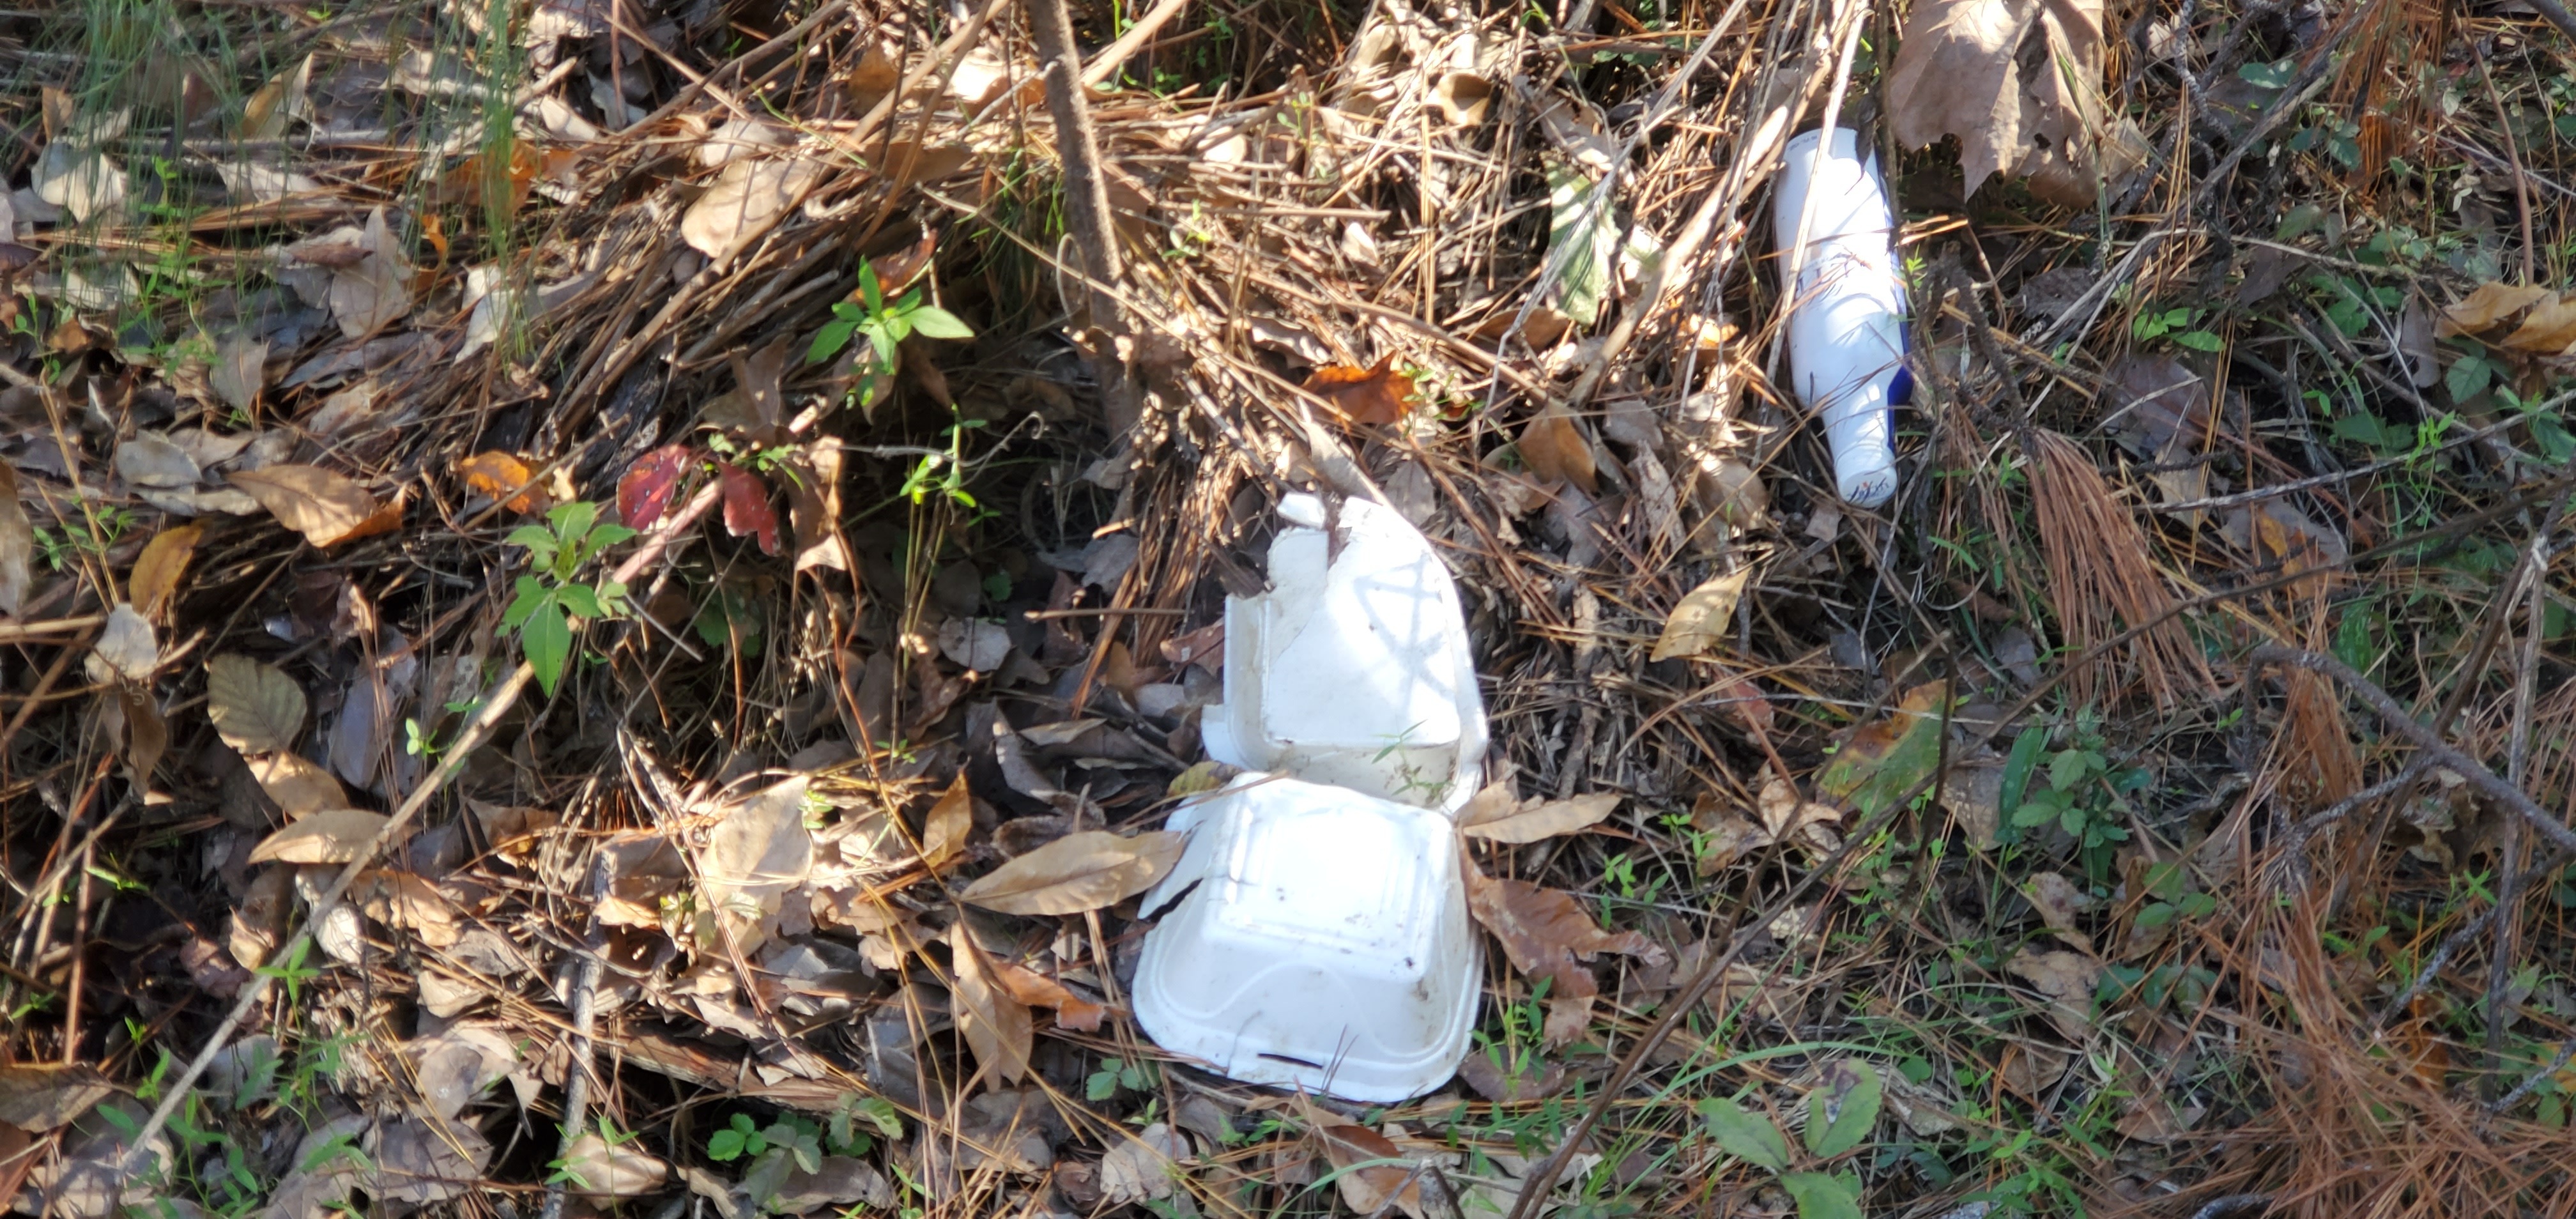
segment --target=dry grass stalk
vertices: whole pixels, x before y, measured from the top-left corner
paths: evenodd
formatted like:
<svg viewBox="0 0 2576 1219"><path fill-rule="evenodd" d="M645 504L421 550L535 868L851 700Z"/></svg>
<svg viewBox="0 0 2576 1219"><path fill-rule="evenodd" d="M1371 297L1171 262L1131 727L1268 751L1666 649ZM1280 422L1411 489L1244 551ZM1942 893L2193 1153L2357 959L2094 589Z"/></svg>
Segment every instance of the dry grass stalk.
<svg viewBox="0 0 2576 1219"><path fill-rule="evenodd" d="M2032 432L2034 505L2049 578L2048 595L2068 648L2087 652L2127 630L2142 630L2124 649L2138 681L2159 708L2172 708L2185 693L2208 687L2208 673L2180 619L2172 615L2176 603L2149 558L2149 541L2080 447L2065 437L2043 429ZM2070 675L2069 684L2079 703L2099 704L2115 697L2121 680L2114 653L2104 653Z"/></svg>

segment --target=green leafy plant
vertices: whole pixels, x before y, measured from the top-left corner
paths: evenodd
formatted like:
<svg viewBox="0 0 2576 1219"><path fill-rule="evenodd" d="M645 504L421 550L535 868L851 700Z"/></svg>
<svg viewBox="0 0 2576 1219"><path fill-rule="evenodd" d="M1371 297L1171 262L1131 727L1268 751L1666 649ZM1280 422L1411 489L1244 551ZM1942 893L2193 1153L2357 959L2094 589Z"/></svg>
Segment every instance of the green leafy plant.
<svg viewBox="0 0 2576 1219"><path fill-rule="evenodd" d="M2214 333L2198 327L2208 311L2197 307L2180 307L2174 309L2141 313L2133 324L2133 334L2140 342L2169 337L2175 344L2194 350L2214 353L2224 345Z"/></svg>
<svg viewBox="0 0 2576 1219"><path fill-rule="evenodd" d="M849 1156L863 1155L874 1145L870 1133L857 1127L862 1120L884 1137L901 1138L902 1126L894 1107L879 1098L849 1096L823 1125L796 1114L784 1114L765 1126L747 1114L737 1113L708 1138L707 1155L718 1162L750 1161L742 1180L744 1192L769 1206L792 1170L819 1172L824 1155Z"/></svg>
<svg viewBox="0 0 2576 1219"><path fill-rule="evenodd" d="M1122 1090L1140 1092L1159 1086L1159 1079L1151 1063L1120 1060L1106 1060L1098 1071L1093 1072L1086 1080L1086 1099L1097 1102L1112 1099Z"/></svg>
<svg viewBox="0 0 2576 1219"><path fill-rule="evenodd" d="M551 696L560 680L572 648L574 616L597 620L623 614L626 585L613 580L587 584L574 580L581 567L603 550L636 536L631 528L597 521L598 505L582 500L555 506L547 515L548 525L523 525L505 538L506 543L529 549L531 571L517 577L515 599L504 615L503 626L519 634L524 654L545 694Z"/></svg>
<svg viewBox="0 0 2576 1219"><path fill-rule="evenodd" d="M871 263L862 262L859 275L863 302L840 301L833 306L834 318L817 333L807 352L808 363L821 363L834 357L856 336L865 336L873 352L875 374L868 393L873 397L876 381L891 376L898 364L900 342L914 334L943 339L973 338L973 330L951 313L925 301L925 287L917 286L889 304Z"/></svg>
<svg viewBox="0 0 2576 1219"><path fill-rule="evenodd" d="M2104 744L2089 720L2078 720L2068 747L2050 752L2047 730L2027 730L2017 739L2002 774L2000 807L2007 812L2007 825L1998 836L2006 841L2018 841L2022 831L2039 829L2053 823L2074 839L2089 875L2098 883L2106 878L2113 845L2128 840L2129 832L2116 823L2129 812L2128 796L2152 780L2144 769L2114 769L2103 752Z"/></svg>
<svg viewBox="0 0 2576 1219"><path fill-rule="evenodd" d="M1862 1219L1858 1173L1822 1171L1827 1163L1852 1151L1866 1141L1876 1122L1882 1102L1882 1085L1875 1071L1863 1062L1845 1059L1826 1065L1823 1082L1808 1095L1809 1116L1802 1133L1806 1156L1797 1159L1777 1125L1767 1117L1746 1110L1729 1097L1710 1097L1698 1106L1714 1140L1730 1154L1770 1171L1796 1204L1800 1219Z"/></svg>

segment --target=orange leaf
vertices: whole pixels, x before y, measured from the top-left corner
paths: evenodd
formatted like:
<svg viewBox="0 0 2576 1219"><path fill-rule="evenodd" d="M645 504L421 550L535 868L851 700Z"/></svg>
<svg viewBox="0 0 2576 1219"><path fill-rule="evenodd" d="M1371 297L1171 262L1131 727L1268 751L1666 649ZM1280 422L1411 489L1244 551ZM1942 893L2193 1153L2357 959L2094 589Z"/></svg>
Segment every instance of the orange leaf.
<svg viewBox="0 0 2576 1219"><path fill-rule="evenodd" d="M1526 467L1541 479L1569 481L1589 496L1598 493L1596 467L1591 450L1571 416L1560 405L1550 404L1526 424L1517 442L1518 451Z"/></svg>
<svg viewBox="0 0 2576 1219"><path fill-rule="evenodd" d="M1018 1003L1031 1007L1045 1007L1054 1011L1057 1026L1071 1031L1096 1032L1109 1009L1077 994L1060 982L1018 964L996 960L989 962L992 979Z"/></svg>
<svg viewBox="0 0 2576 1219"><path fill-rule="evenodd" d="M2479 332L2496 325L2517 311L2549 298L2553 295L2548 289L2530 286L2511 286L2492 281L2479 285L2469 296L2447 307L2436 331L2442 337Z"/></svg>
<svg viewBox="0 0 2576 1219"><path fill-rule="evenodd" d="M457 469L474 492L495 500L507 495L511 496L506 505L512 511L524 514L542 513L552 506L552 499L541 484L534 482L535 472L514 455L494 449L460 460Z"/></svg>
<svg viewBox="0 0 2576 1219"><path fill-rule="evenodd" d="M148 542L135 563L129 582L129 600L147 619L161 620L170 599L175 595L181 577L204 530L204 526L192 524L162 531Z"/></svg>
<svg viewBox="0 0 2576 1219"><path fill-rule="evenodd" d="M1413 377L1392 371L1392 352L1367 369L1346 365L1333 365L1315 370L1302 387L1328 400L1352 424L1390 425L1400 421L1412 406L1415 392Z"/></svg>

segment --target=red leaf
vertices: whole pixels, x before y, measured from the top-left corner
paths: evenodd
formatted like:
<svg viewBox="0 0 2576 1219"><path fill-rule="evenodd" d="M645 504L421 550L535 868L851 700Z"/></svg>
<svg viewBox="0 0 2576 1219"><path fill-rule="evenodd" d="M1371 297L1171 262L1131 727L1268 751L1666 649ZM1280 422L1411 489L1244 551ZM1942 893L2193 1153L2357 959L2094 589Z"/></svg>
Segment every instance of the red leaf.
<svg viewBox="0 0 2576 1219"><path fill-rule="evenodd" d="M774 556L780 553L779 524L777 516L769 501L769 489L756 475L729 463L719 464L726 529L735 536L757 535L762 552Z"/></svg>
<svg viewBox="0 0 2576 1219"><path fill-rule="evenodd" d="M639 457L620 480L617 487L617 507L620 521L627 527L642 530L658 523L667 510L680 478L689 466L687 446L674 444L655 449Z"/></svg>

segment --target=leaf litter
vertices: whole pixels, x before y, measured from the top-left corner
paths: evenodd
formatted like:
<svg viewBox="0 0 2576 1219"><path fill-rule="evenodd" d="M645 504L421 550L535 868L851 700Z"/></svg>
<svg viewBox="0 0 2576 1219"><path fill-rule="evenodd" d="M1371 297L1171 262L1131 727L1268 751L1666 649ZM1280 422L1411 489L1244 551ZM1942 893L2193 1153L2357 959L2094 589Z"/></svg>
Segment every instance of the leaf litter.
<svg viewBox="0 0 2576 1219"><path fill-rule="evenodd" d="M2335 813L2421 748L2346 677L2248 665L2257 641L2337 659L2552 810L2568 782L2556 492L2571 299L2541 273L2565 203L2516 177L2549 137L2468 77L2413 70L2483 58L2503 98L2537 96L2549 32L2517 10L2448 23L2161 5L2118 27L2087 6L1963 0L1913 6L1889 64L1842 56L1863 11L1808 3L1580 29L1384 3L1318 37L1275 37L1269 10L1172 16L1099 72L1085 159L1004 10L975 25L872 2L828 15L543 4L506 63L461 9L266 47L247 10L195 14L121 86L74 64L27 100L28 176L0 221L17 374L0 395L0 612L11 635L12 852L34 863L10 969L18 1060L136 1088L145 1062L193 1060L233 996L271 990L205 1101L228 1137L296 1151L222 1198L179 1178L113 1177L122 1097L72 1116L20 1185L61 1212L452 1201L488 1185L659 1207L691 1190L727 1210L1218 1211L1238 1204L1446 1214L1448 1190L1504 1210L1591 1104L1617 1105L1536 1205L1674 1206L1689 1177L1736 1210L1939 1202L1992 1186L2049 1205L2255 1192L2357 1212L2400 1179L2424 1207L2563 1195L2564 1096L2545 1069L2570 1011L2541 909L2562 887L2527 815L2423 776ZM1430 536L1472 610L1495 762L1460 826L1477 914L1499 947L1459 1083L1356 1122L1170 1062L1136 1034L1126 980L1174 799L1209 790L1200 717L1224 697L1223 595L1258 592L1272 502L1289 488L1387 497ZM1925 407L1899 418L1909 506L1884 522L1842 508L1770 359L1770 239L1747 228L1780 146L1840 87L1839 114L1892 116ZM1807 1147L1782 1175L1688 1155L1698 1099L1772 1091L1745 1115ZM569 605L561 681L519 693L521 578ZM557 571L512 530L613 503L619 536ZM683 1087L694 1112L780 1130L779 1151L721 1161L668 1114ZM1060 171L1100 176L1112 273L1075 213L1038 207ZM594 1081L572 1139L521 1152L520 1106L564 1104L572 1078ZM1898 1118L1820 1164L1808 1129L1843 1130L1870 1079ZM819 326L936 329L807 363ZM2460 870L2508 868L2510 920L2451 897ZM1622 1061L1704 966L1717 980L1658 1049ZM284 952L348 864L361 873L311 948ZM725 58L790 30L807 73ZM1310 429L1287 402L1300 384L1348 427ZM2266 134L2252 120L2295 87L2311 101ZM2378 1025L2379 1058L2315 1031ZM1975 1138L2042 1131L2000 1159Z"/></svg>

